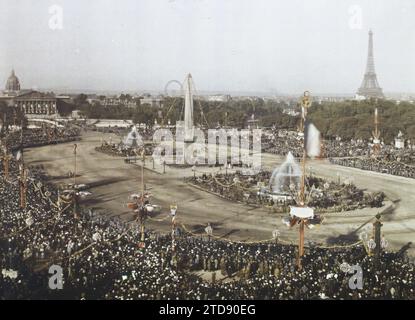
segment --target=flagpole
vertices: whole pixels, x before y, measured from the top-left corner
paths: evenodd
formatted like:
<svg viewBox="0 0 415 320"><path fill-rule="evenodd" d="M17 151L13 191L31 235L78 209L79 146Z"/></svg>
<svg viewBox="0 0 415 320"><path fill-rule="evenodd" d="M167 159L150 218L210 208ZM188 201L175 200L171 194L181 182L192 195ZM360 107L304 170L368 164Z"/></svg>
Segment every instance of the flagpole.
<svg viewBox="0 0 415 320"><path fill-rule="evenodd" d="M4 160L4 170L5 180L8 181L9 177L9 156L6 151L5 157Z"/></svg>
<svg viewBox="0 0 415 320"><path fill-rule="evenodd" d="M20 151L20 159L21 163L20 168L20 208L25 209L26 207L26 173L24 165L24 156L23 158L24 152L24 134L23 130L24 130L23 126L24 124L22 119L21 124L21 131L20 142L21 146Z"/></svg>
<svg viewBox="0 0 415 320"><path fill-rule="evenodd" d="M9 175L9 163L10 157L8 152L7 143L7 138L6 136L3 143L3 147L4 155L2 161L3 159L4 177L5 181L8 181Z"/></svg>
<svg viewBox="0 0 415 320"><path fill-rule="evenodd" d="M375 129L373 133L372 131L373 139L373 151L375 155L378 155L380 150L380 133L378 129L379 122L378 121L378 110L379 109L375 108L374 117L374 121Z"/></svg>
<svg viewBox="0 0 415 320"><path fill-rule="evenodd" d="M142 153L142 157L141 176L141 215L142 213L141 222L141 241L143 245L145 242L145 220L146 210L144 206L144 194L145 190L144 181L144 159L145 155L144 146L143 149Z"/></svg>
<svg viewBox="0 0 415 320"><path fill-rule="evenodd" d="M306 132L305 131L305 122L307 114L307 110L311 103L310 100L308 91L305 91L301 103L302 110L301 127L303 135L303 148L302 171L302 175L300 188L299 201L299 206L304 208L305 204L305 187L306 165L306 160L307 156L305 136ZM300 271L302 267L301 259L304 254L305 222L305 218L300 218L299 225L299 238L298 259L297 264Z"/></svg>
<svg viewBox="0 0 415 320"><path fill-rule="evenodd" d="M171 221L172 235L171 233L172 241L172 252L176 251L175 250L175 238L176 220L177 206L175 205L171 205L171 217L172 215Z"/></svg>
<svg viewBox="0 0 415 320"><path fill-rule="evenodd" d="M73 210L74 218L77 218L77 200L78 202L77 195L76 183L77 167L77 144L74 144L74 168L73 187Z"/></svg>
<svg viewBox="0 0 415 320"><path fill-rule="evenodd" d="M24 134L23 129L24 131L23 127L24 123L22 119L21 124L21 135L20 139L21 147L21 153L20 158L21 156L21 162L24 163L23 157L24 153Z"/></svg>
<svg viewBox="0 0 415 320"><path fill-rule="evenodd" d="M73 179L74 189L76 184L77 167L77 144L74 144L74 175Z"/></svg>

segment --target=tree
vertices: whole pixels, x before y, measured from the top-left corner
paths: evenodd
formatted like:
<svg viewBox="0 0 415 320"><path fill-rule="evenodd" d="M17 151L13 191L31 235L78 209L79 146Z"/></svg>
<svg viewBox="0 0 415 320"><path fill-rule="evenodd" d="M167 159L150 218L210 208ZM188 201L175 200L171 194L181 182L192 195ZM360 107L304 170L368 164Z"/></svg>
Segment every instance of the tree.
<svg viewBox="0 0 415 320"><path fill-rule="evenodd" d="M80 94L79 95L75 97L74 101L76 106L78 107L86 103L87 101L87 95L82 93Z"/></svg>
<svg viewBox="0 0 415 320"><path fill-rule="evenodd" d="M20 109L16 107L12 106L8 106L4 101L0 101L0 116L1 126L0 135L3 136L9 131L9 127L12 125L19 125L23 122L24 126L27 122L24 112Z"/></svg>

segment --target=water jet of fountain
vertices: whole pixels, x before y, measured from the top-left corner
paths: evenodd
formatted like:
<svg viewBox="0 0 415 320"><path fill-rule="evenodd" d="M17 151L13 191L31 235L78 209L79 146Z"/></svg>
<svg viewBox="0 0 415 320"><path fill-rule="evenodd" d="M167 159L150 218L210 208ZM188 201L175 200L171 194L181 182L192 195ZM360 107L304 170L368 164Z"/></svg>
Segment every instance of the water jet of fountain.
<svg viewBox="0 0 415 320"><path fill-rule="evenodd" d="M290 193L293 188L297 189L300 182L301 177L302 173L300 167L293 156L291 152L289 152L286 157L286 159L281 165L281 166L275 169L272 174L269 183L269 188L272 193Z"/></svg>
<svg viewBox="0 0 415 320"><path fill-rule="evenodd" d="M131 148L134 148L139 146L143 144L143 142L140 135L137 131L136 126L133 126L131 130L125 138L123 142L125 146L127 146Z"/></svg>

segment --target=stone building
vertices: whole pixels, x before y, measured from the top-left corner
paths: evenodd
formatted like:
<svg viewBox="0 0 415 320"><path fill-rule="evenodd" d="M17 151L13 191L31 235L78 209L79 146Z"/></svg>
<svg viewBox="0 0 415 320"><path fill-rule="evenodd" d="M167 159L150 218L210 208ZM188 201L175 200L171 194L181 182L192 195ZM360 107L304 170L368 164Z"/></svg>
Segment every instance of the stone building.
<svg viewBox="0 0 415 320"><path fill-rule="evenodd" d="M46 118L46 119L58 117L58 111L57 107L58 97L53 93L45 93L34 90L22 90L19 79L16 75L13 69L6 82L5 88L0 95L0 102L3 101L6 105L18 108L23 111L27 118Z"/></svg>

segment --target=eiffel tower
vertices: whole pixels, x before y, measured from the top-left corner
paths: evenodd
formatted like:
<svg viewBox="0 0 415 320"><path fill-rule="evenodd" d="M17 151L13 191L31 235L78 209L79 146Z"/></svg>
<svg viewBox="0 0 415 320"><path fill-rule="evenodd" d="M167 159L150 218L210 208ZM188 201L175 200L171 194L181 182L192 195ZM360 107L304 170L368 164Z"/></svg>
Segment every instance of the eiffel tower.
<svg viewBox="0 0 415 320"><path fill-rule="evenodd" d="M369 36L368 53L366 69L362 83L358 90L357 94L366 98L372 98L370 97L379 98L384 98L383 92L378 83L375 68L373 50L373 33L370 29Z"/></svg>

